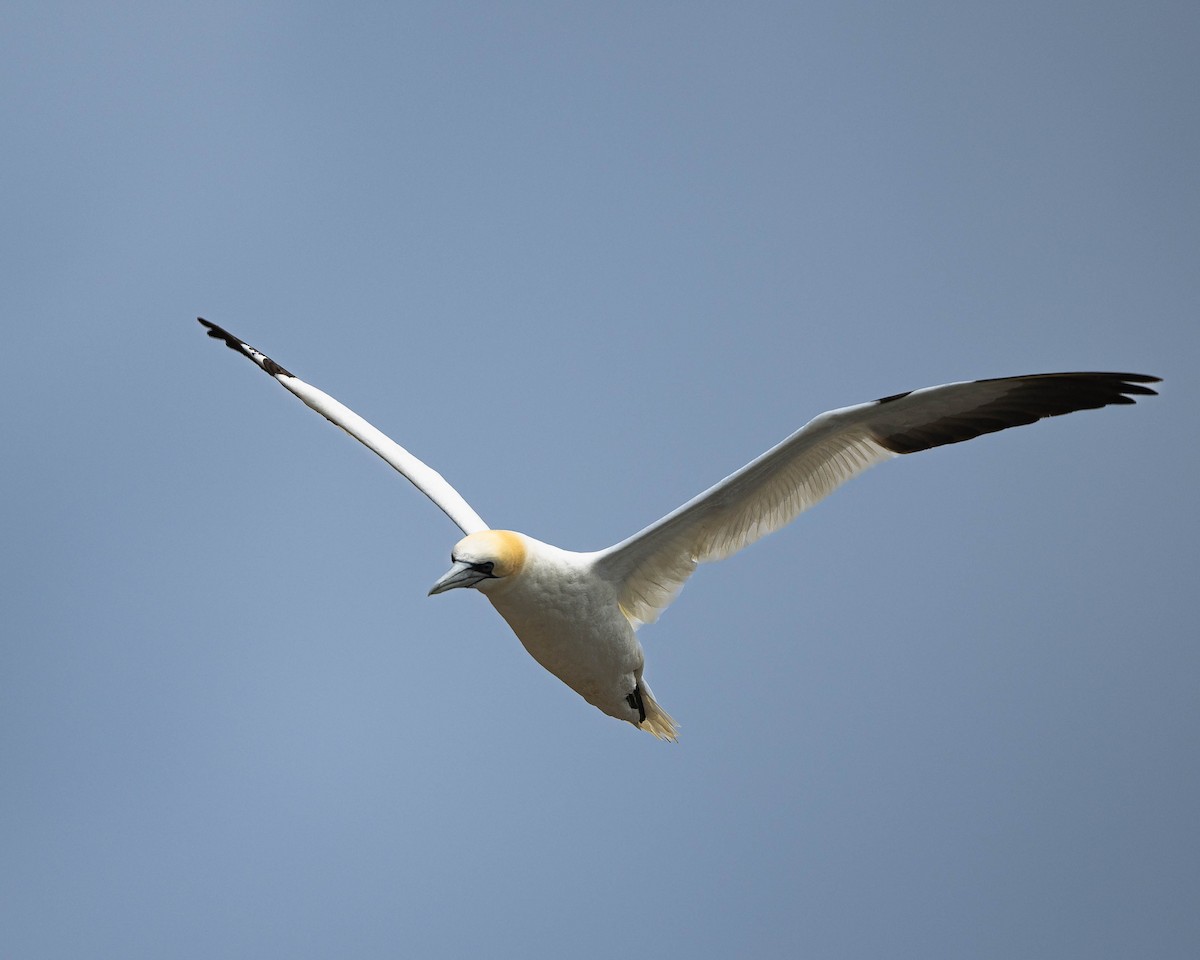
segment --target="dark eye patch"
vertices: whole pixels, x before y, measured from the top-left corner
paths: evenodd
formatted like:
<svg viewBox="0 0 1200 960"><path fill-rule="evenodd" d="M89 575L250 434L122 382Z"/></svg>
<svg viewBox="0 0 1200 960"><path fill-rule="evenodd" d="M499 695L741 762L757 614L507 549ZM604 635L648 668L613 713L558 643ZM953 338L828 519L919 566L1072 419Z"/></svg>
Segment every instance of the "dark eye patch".
<svg viewBox="0 0 1200 960"><path fill-rule="evenodd" d="M494 562L490 561L472 564L472 568L480 572L490 575L492 575L494 568Z"/></svg>

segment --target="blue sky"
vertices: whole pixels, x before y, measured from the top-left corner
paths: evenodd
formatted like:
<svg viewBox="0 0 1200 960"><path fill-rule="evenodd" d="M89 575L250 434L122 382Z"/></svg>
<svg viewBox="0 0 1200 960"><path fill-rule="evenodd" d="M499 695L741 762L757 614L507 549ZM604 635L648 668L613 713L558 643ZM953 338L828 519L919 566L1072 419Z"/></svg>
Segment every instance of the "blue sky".
<svg viewBox="0 0 1200 960"><path fill-rule="evenodd" d="M0 953L20 958L519 956L1192 958L1200 947L1196 438L1200 228L1195 4L72 4L15 2L0 14L5 389L0 666ZM601 715L535 665L480 596L427 597L458 531L397 475L200 331L204 314L353 407L442 472L489 522L579 550L609 545L665 513L824 410L947 380L1066 369L1125 369L1164 376L1163 396L930 452L873 470L772 538L697 574L659 624L643 629L648 679L684 734L669 746Z"/></svg>

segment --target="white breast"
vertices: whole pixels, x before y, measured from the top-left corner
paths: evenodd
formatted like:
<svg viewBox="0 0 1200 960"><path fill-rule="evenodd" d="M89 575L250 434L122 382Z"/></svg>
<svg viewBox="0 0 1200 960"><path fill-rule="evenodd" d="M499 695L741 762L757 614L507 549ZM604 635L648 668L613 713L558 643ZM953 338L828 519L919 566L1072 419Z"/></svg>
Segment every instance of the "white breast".
<svg viewBox="0 0 1200 960"><path fill-rule="evenodd" d="M613 716L628 720L629 706L625 699L640 679L644 657L632 626L620 609L613 586L594 572L593 554L573 553L524 536L528 559L519 575L483 591L535 660L594 705Z"/></svg>

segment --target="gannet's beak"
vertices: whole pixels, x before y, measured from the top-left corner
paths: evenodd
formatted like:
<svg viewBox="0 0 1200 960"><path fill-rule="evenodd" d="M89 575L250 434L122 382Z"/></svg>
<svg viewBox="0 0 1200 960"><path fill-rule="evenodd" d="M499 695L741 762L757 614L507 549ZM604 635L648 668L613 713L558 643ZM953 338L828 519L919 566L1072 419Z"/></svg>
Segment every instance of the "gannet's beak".
<svg viewBox="0 0 1200 960"><path fill-rule="evenodd" d="M442 593L455 588L470 587L487 577L486 573L463 561L455 561L450 569L440 578L433 585L428 592L429 596Z"/></svg>

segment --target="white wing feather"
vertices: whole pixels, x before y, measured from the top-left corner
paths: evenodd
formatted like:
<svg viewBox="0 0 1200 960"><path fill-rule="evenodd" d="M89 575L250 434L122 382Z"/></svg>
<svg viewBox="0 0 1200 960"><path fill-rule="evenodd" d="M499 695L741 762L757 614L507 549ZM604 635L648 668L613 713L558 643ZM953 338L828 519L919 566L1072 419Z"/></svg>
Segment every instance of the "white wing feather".
<svg viewBox="0 0 1200 960"><path fill-rule="evenodd" d="M376 453L421 491L467 534L488 529L487 525L474 510L442 476L357 414L329 395L295 376L265 355L221 328L201 318L199 322L208 328L209 336L222 340L230 347L246 356L304 403Z"/></svg>
<svg viewBox="0 0 1200 960"><path fill-rule="evenodd" d="M698 563L722 559L782 527L852 477L895 455L873 440L867 430L855 425L852 415L858 406L821 415L766 453L653 524L600 554L596 570L618 586L621 608L636 623L653 622L673 600Z"/></svg>
<svg viewBox="0 0 1200 960"><path fill-rule="evenodd" d="M945 384L821 414L781 443L697 497L630 538L596 555L595 571L615 585L625 615L637 623L651 622L670 604L698 563L721 559L780 528L866 468L893 457L1083 409L1135 402L1130 395L1150 395L1156 391L1141 385L1158 379L1138 374L1068 373L1035 375Z"/></svg>

